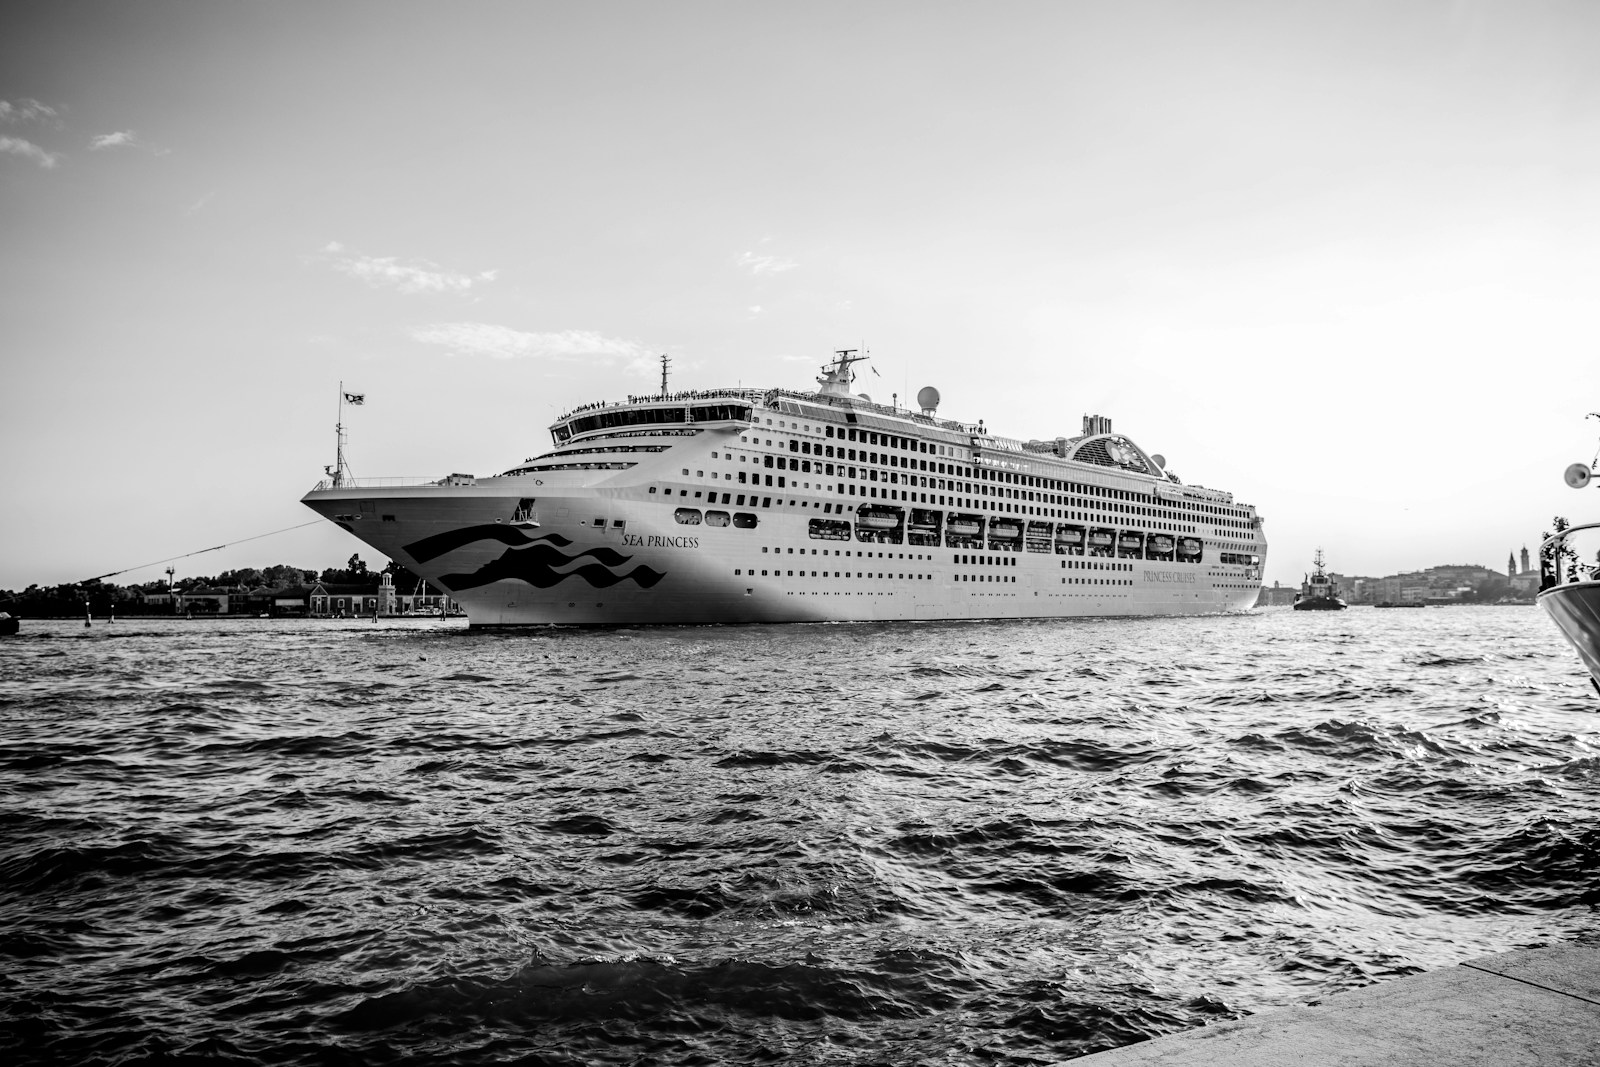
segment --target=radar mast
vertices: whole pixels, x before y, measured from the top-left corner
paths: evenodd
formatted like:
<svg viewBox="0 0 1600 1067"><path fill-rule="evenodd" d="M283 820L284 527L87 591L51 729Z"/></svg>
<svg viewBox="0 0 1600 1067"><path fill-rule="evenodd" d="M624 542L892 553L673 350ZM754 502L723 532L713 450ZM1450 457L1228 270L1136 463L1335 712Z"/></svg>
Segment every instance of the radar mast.
<svg viewBox="0 0 1600 1067"><path fill-rule="evenodd" d="M851 397L850 388L855 376L851 368L852 364L866 360L871 357L858 354L859 349L841 349L835 351L835 357L832 363L824 367L820 376L816 379L820 387L819 393L824 396Z"/></svg>

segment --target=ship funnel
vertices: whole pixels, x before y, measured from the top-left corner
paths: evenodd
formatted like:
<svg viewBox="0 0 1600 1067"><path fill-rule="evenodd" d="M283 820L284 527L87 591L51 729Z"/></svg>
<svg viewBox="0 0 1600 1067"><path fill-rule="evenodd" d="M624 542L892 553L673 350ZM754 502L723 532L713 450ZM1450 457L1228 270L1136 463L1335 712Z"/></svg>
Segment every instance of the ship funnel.
<svg viewBox="0 0 1600 1067"><path fill-rule="evenodd" d="M1564 480L1569 487L1576 489L1584 488L1591 481L1591 472L1589 466L1580 462L1572 464L1564 471Z"/></svg>

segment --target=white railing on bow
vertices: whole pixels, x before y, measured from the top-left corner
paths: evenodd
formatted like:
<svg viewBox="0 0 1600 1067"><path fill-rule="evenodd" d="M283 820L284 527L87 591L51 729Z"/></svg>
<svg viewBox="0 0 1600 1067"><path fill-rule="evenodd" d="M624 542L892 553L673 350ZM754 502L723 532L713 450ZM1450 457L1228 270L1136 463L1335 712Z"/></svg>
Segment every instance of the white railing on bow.
<svg viewBox="0 0 1600 1067"><path fill-rule="evenodd" d="M444 478L417 476L402 476L400 477L385 477L365 478L343 477L336 485L332 479L325 479L318 482L313 491L323 491L335 489L412 487L440 486L447 484L449 480Z"/></svg>

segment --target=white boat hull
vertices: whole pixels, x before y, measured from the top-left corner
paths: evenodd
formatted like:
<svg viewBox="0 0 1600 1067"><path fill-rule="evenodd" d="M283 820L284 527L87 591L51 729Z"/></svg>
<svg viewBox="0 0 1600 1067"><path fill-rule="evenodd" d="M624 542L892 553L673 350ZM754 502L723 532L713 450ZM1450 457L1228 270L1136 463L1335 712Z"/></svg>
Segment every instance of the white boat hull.
<svg viewBox="0 0 1600 1067"><path fill-rule="evenodd" d="M1596 688L1600 690L1600 581L1581 581L1553 586L1539 593L1536 600L1547 612L1576 651L1593 679Z"/></svg>
<svg viewBox="0 0 1600 1067"><path fill-rule="evenodd" d="M479 478L473 485L314 489L302 501L383 554L448 591L475 626L692 624L924 619L939 620L1096 616L1201 615L1253 609L1261 583L1244 568L1215 562L1157 561L816 539L807 530L816 510L793 507L755 511L756 527L681 525L673 518L677 499L648 498L643 487L576 488L561 496L548 485L539 490L537 526L515 522L518 501L531 490L525 477Z"/></svg>

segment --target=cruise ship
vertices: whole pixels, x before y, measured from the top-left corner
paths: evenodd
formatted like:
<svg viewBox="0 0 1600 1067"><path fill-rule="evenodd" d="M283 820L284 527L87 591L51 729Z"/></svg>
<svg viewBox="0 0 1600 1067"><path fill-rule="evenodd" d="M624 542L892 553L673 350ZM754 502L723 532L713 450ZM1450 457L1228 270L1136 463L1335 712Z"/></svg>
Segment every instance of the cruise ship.
<svg viewBox="0 0 1600 1067"><path fill-rule="evenodd" d="M377 550L450 593L475 627L999 619L1213 614L1251 610L1259 593L1266 550L1262 516L1226 492L1185 484L1100 415L1084 417L1080 436L1025 441L998 436L984 426L939 418L937 389L921 389L916 411L851 392L861 354L847 348L823 368L816 391L721 389L668 393L653 395L580 407L554 421L551 448L496 476L454 474L424 483L349 478L342 456L302 502Z"/></svg>

